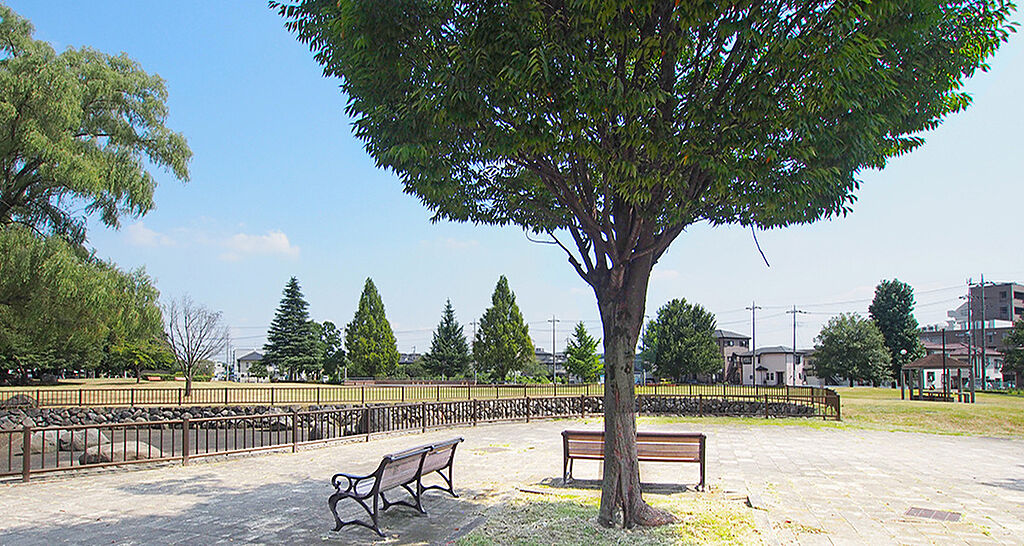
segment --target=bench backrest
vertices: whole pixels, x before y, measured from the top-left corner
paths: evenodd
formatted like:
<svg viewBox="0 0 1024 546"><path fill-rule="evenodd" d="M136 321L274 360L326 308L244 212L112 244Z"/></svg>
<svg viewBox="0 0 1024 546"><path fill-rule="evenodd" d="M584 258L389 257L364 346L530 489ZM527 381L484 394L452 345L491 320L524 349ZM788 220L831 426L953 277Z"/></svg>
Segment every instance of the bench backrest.
<svg viewBox="0 0 1024 546"><path fill-rule="evenodd" d="M416 480L420 473L424 455L429 450L429 446L425 446L385 456L379 469L378 490L383 491Z"/></svg>
<svg viewBox="0 0 1024 546"><path fill-rule="evenodd" d="M637 432L637 446L638 458L656 460L660 459L685 462L701 462L701 448L706 436L702 433L648 432ZM604 451L604 431L576 431L568 430L562 432L567 455L587 457L602 456Z"/></svg>
<svg viewBox="0 0 1024 546"><path fill-rule="evenodd" d="M448 467L453 459L457 445L464 440L458 437L452 439L437 443L431 445L429 450L424 458L422 469L423 475Z"/></svg>

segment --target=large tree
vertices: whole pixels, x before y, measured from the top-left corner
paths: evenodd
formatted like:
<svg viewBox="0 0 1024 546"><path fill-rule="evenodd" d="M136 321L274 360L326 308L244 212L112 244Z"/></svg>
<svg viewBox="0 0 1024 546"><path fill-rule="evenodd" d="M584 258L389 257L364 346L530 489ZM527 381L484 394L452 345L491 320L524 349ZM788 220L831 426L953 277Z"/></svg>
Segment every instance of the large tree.
<svg viewBox="0 0 1024 546"><path fill-rule="evenodd" d="M888 159L922 145L921 133L970 103L960 87L1009 35L1012 5L996 0L878 0L874 1L780 0L748 3L659 0L388 1L342 0L291 0L274 4L301 41L309 44L326 75L340 78L356 133L380 167L390 169L439 219L516 226L549 237L566 252L574 269L594 290L603 325L605 364L605 460L599 521L610 526L621 508L623 526L664 523L672 519L642 501L635 444L633 360L652 268L686 226L699 222L775 228L849 213L861 169L883 167Z"/></svg>
<svg viewBox="0 0 1024 546"><path fill-rule="evenodd" d="M95 369L112 350L116 352L138 349L162 339L161 314L157 301L159 294L144 270L125 272L110 263L99 260L60 237L41 237L20 225L0 228L0 368L22 370L39 369L56 372L62 369Z"/></svg>
<svg viewBox="0 0 1024 546"><path fill-rule="evenodd" d="M573 334L566 344L566 363L567 371L586 383L594 382L598 380L602 366L601 362L596 350L599 341L589 334L582 320L576 324Z"/></svg>
<svg viewBox="0 0 1024 546"><path fill-rule="evenodd" d="M96 213L104 224L116 227L123 216L140 216L151 210L156 182L148 170L152 166L167 168L179 180L187 180L191 153L183 136L165 127L167 92L162 78L148 74L126 55L110 56L88 48L70 48L58 54L48 43L32 39L33 25L6 6L0 5L0 206L0 228L19 223L43 233L60 234L74 243L84 243L87 217Z"/></svg>
<svg viewBox="0 0 1024 546"><path fill-rule="evenodd" d="M852 387L854 381L867 381L877 384L892 378L889 353L885 345L883 335L873 321L854 314L844 314L831 318L816 337L813 358L813 375L825 380L846 379Z"/></svg>
<svg viewBox="0 0 1024 546"><path fill-rule="evenodd" d="M291 277L284 288L282 298L269 329L263 359L265 365L270 366L287 375L288 380L293 381L300 377L319 377L322 367L323 348L320 344L316 327L309 317L308 306L296 277Z"/></svg>
<svg viewBox="0 0 1024 546"><path fill-rule="evenodd" d="M184 377L186 384L184 394L188 398L191 394L193 377L203 364L202 363L218 353L225 347L228 337L228 328L223 324L221 312L215 312L192 300L189 296L185 295L178 299L169 301L164 310L164 316L167 342Z"/></svg>
<svg viewBox="0 0 1024 546"><path fill-rule="evenodd" d="M323 371L330 381L336 382L342 379L342 371L345 365L345 355L343 347L342 333L332 321L325 321L319 324L314 323L321 349Z"/></svg>
<svg viewBox="0 0 1024 546"><path fill-rule="evenodd" d="M715 316L698 304L692 304L683 299L674 299L659 308L656 318L648 322L642 341L644 360L653 364L655 372L659 376L672 378L678 381L689 375L715 373L723 368L722 354L714 338L716 323Z"/></svg>
<svg viewBox="0 0 1024 546"><path fill-rule="evenodd" d="M423 365L427 372L436 377L454 378L467 376L471 360L468 343L462 327L456 319L453 307L449 299L446 303L441 320L433 335L430 351L423 358Z"/></svg>
<svg viewBox="0 0 1024 546"><path fill-rule="evenodd" d="M372 280L367 277L353 320L345 327L345 347L348 363L351 368L348 375L367 377L391 376L395 373L399 358L396 339L386 316L382 300Z"/></svg>
<svg viewBox="0 0 1024 546"><path fill-rule="evenodd" d="M894 279L881 281L876 287L873 300L869 307L869 315L883 335L890 358L891 376L902 382L899 371L904 365L920 358L926 354L918 336L918 323L913 313L915 303L912 287L908 284Z"/></svg>
<svg viewBox="0 0 1024 546"><path fill-rule="evenodd" d="M492 295L492 304L480 319L480 325L473 344L473 356L479 370L486 372L495 380L504 382L510 373L524 371L530 361L535 359L534 348L529 335L529 329L516 302L515 295L510 288L506 277L502 274Z"/></svg>

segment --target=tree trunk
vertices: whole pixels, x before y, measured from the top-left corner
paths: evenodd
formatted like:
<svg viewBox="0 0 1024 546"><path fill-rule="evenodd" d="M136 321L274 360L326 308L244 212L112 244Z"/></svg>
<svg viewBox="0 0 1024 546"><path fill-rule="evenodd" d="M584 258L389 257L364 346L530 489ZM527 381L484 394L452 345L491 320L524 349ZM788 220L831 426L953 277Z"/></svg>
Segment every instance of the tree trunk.
<svg viewBox="0 0 1024 546"><path fill-rule="evenodd" d="M185 397L188 398L190 397L192 388L192 378L190 372L186 372L182 375L184 375L186 384L184 394Z"/></svg>
<svg viewBox="0 0 1024 546"><path fill-rule="evenodd" d="M634 382L634 363L635 349L643 319L647 287L653 262L649 257L615 267L594 287L602 320L604 338L605 366L604 421L605 426L604 465L599 521L603 526L615 526L617 513L621 510L623 528L631 528L637 525L654 526L673 522L674 518L668 513L652 508L642 499L636 445L636 404Z"/></svg>

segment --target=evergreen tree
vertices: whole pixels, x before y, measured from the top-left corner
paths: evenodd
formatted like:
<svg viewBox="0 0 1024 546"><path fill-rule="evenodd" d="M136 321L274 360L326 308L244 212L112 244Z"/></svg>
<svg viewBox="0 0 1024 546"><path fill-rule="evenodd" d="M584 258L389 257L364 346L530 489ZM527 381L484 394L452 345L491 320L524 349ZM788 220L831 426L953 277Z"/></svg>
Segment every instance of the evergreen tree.
<svg viewBox="0 0 1024 546"><path fill-rule="evenodd" d="M345 348L350 368L349 375L368 377L391 376L395 374L399 358L396 339L386 317L383 303L372 280L367 278L354 318L345 328Z"/></svg>
<svg viewBox="0 0 1024 546"><path fill-rule="evenodd" d="M816 339L813 366L813 372L817 377L828 380L839 378L849 380L851 387L854 381L869 381L876 384L891 378L889 364L889 353L885 345L884 338L876 324L854 313L841 315L832 318L822 329Z"/></svg>
<svg viewBox="0 0 1024 546"><path fill-rule="evenodd" d="M902 366L924 356L925 352L917 333L919 324L913 314L914 304L913 288L908 284L894 279L881 281L876 287L874 298L869 308L869 314L884 338L885 346L889 352L890 376L898 378Z"/></svg>
<svg viewBox="0 0 1024 546"><path fill-rule="evenodd" d="M308 305L303 296L297 278L291 277L283 291L283 296L269 330L263 359L266 366L274 366L278 370L285 373L290 381L296 379L300 376L317 377L322 369L322 353L314 324L309 320Z"/></svg>
<svg viewBox="0 0 1024 546"><path fill-rule="evenodd" d="M657 375L681 380L684 375L692 374L713 373L721 370L724 364L722 355L714 338L716 323L715 316L698 304L690 304L684 299L673 299L658 310L656 319L649 322L642 339L644 360L653 364Z"/></svg>
<svg viewBox="0 0 1024 546"><path fill-rule="evenodd" d="M456 320L454 310L449 298L446 303L440 323L434 333L430 352L423 357L423 365L426 372L432 375L448 378L463 377L468 374L471 360L468 343L462 327Z"/></svg>
<svg viewBox="0 0 1024 546"><path fill-rule="evenodd" d="M515 295L510 289L506 277L501 275L492 297L492 306L486 310L480 321L480 327L477 333L473 349L474 358L481 370L487 371L494 379L504 382L510 372L523 370L527 363L534 358L534 348L528 333L528 327L523 320L522 315L515 301Z"/></svg>
<svg viewBox="0 0 1024 546"><path fill-rule="evenodd" d="M573 335L568 341L566 349L567 360L566 364L568 372L574 375L584 382L593 382L598 379L602 368L602 364L596 352L596 348L599 341L589 335L582 321L576 325Z"/></svg>

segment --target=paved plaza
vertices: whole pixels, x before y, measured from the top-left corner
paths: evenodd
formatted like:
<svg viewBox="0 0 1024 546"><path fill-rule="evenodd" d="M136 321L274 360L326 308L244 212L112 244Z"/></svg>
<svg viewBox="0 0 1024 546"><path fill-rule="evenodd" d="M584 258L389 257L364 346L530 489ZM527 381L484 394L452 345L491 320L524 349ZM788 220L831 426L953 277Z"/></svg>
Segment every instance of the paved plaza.
<svg viewBox="0 0 1024 546"><path fill-rule="evenodd" d="M562 468L560 431L567 428L599 428L599 419L492 425L377 438L291 453L276 453L130 471L111 471L0 486L0 544L185 544L244 543L430 544L451 542L481 523L491 508L522 487L558 481ZM708 482L713 489L750 496L762 535L768 544L1024 544L1024 441L1014 440L791 426L716 425L696 423L642 426L643 429L705 432L708 437ZM332 491L327 479L336 471L372 472L383 454L458 435L465 438L456 455L455 478L458 500L434 491L425 497L426 517L398 506L382 515L383 538L355 525L335 534L326 499ZM684 495L702 495L683 485L697 482L697 465L641 463L642 482L656 484L677 484ZM957 512L963 516L955 523L905 515L912 508ZM597 462L578 462L574 474L581 479L597 479L599 470ZM354 503L342 501L346 518L358 514Z"/></svg>

